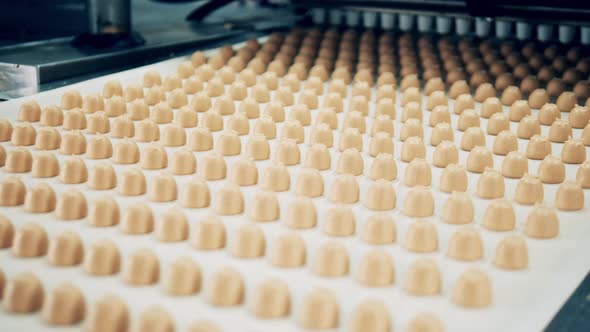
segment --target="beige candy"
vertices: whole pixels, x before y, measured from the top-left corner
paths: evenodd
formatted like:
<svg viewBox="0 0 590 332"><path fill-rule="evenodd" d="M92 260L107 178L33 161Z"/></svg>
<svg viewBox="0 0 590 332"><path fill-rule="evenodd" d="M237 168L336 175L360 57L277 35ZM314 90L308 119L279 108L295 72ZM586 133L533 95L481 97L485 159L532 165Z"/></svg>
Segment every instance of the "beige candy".
<svg viewBox="0 0 590 332"><path fill-rule="evenodd" d="M174 331L174 323L172 318L168 312L164 309L159 306L152 306L140 313L139 320L134 323L132 331L141 332L145 331L164 332L169 332Z"/></svg>
<svg viewBox="0 0 590 332"><path fill-rule="evenodd" d="M584 205L584 194L582 186L578 182L571 180L567 180L560 184L557 190L555 198L555 205L559 210L568 211L573 211L583 209Z"/></svg>
<svg viewBox="0 0 590 332"><path fill-rule="evenodd" d="M437 125L441 123L451 123L451 114L450 114L448 106L443 106L439 105L439 106L434 107L431 112L429 118L429 124L431 127L435 127Z"/></svg>
<svg viewBox="0 0 590 332"><path fill-rule="evenodd" d="M81 291L75 286L69 283L65 283L58 286L51 291L43 302L42 312L42 316L45 322L54 326L64 326L77 324L83 320L86 313L86 307L84 297Z"/></svg>
<svg viewBox="0 0 590 332"><path fill-rule="evenodd" d="M575 106L577 102L577 99L573 91L565 91L561 93L557 99L556 104L562 113L563 112L570 112Z"/></svg>
<svg viewBox="0 0 590 332"><path fill-rule="evenodd" d="M573 128L584 128L588 123L590 119L590 111L588 107L587 107L576 105L570 112L568 116L568 120Z"/></svg>
<svg viewBox="0 0 590 332"><path fill-rule="evenodd" d="M301 153L298 146L296 141L289 139L281 139L276 146L275 155L276 160L282 163L287 166L291 166L299 164L301 160Z"/></svg>
<svg viewBox="0 0 590 332"><path fill-rule="evenodd" d="M278 219L280 215L280 208L278 199L276 195L273 191L266 190L262 190L257 192L254 196L251 204L250 215L253 220L258 221L274 221Z"/></svg>
<svg viewBox="0 0 590 332"><path fill-rule="evenodd" d="M496 97L496 91L493 85L489 83L484 83L480 85L479 85L476 90L474 96L475 101L481 103L485 101L488 98Z"/></svg>
<svg viewBox="0 0 590 332"><path fill-rule="evenodd" d="M112 120L112 126L110 134L112 138L130 138L135 136L135 125L131 119L127 115L123 115L117 117Z"/></svg>
<svg viewBox="0 0 590 332"><path fill-rule="evenodd" d="M551 125L555 120L560 118L561 114L559 109L556 104L549 103L545 103L540 109L538 115L540 124L545 125Z"/></svg>
<svg viewBox="0 0 590 332"><path fill-rule="evenodd" d="M423 128L420 120L418 119L408 119L402 126L400 132L400 140L404 142L410 138L412 137L416 137L423 138L424 134L423 132Z"/></svg>
<svg viewBox="0 0 590 332"><path fill-rule="evenodd" d="M510 106L515 102L519 100L522 100L522 94L520 90L517 86L508 86L503 92L501 96L501 101L504 106Z"/></svg>
<svg viewBox="0 0 590 332"><path fill-rule="evenodd" d="M166 150L159 143L153 143L144 147L141 153L140 165L142 169L149 170L156 170L166 168L168 165L168 156Z"/></svg>
<svg viewBox="0 0 590 332"><path fill-rule="evenodd" d="M515 100L511 105L509 111L509 117L510 121L518 122L525 117L531 115L531 110L526 100Z"/></svg>
<svg viewBox="0 0 590 332"><path fill-rule="evenodd" d="M343 111L344 106L343 101L343 97L340 93L336 92L331 92L326 95L324 99L323 106L325 108L329 108L333 109L336 113L339 113ZM344 94L346 93L345 91Z"/></svg>
<svg viewBox="0 0 590 332"><path fill-rule="evenodd" d="M61 267L78 265L82 263L84 252L82 241L78 235L78 234L72 231L65 231L52 239L47 254L48 260L51 265Z"/></svg>
<svg viewBox="0 0 590 332"><path fill-rule="evenodd" d="M153 107L152 112L150 118L155 122L158 124L162 124L169 123L172 121L173 117L173 111L169 103L164 102L160 102Z"/></svg>
<svg viewBox="0 0 590 332"><path fill-rule="evenodd" d="M474 206L471 197L465 192L453 191L443 206L442 216L442 220L450 224L465 224L473 222L474 212Z"/></svg>
<svg viewBox="0 0 590 332"><path fill-rule="evenodd" d="M87 120L87 132L91 134L104 134L110 132L110 121L106 113L102 112L98 112L88 115Z"/></svg>
<svg viewBox="0 0 590 332"><path fill-rule="evenodd" d="M416 102L419 106L421 103L422 97L418 88L414 87L409 87L402 92L401 101L400 103L403 108L405 106L412 102Z"/></svg>
<svg viewBox="0 0 590 332"><path fill-rule="evenodd" d="M215 213L222 215L230 215L241 214L244 209L244 200L243 195L240 189L237 185L231 183L227 183L216 191L213 198Z"/></svg>
<svg viewBox="0 0 590 332"><path fill-rule="evenodd" d="M502 112L502 104L498 98L494 97L489 97L491 98L486 98L481 105L480 111L480 115L484 118L489 118L494 114Z"/></svg>
<svg viewBox="0 0 590 332"><path fill-rule="evenodd" d="M257 84L251 88L251 94L254 99L259 103L266 103L270 101L270 91L266 85L264 84ZM306 103L310 102L308 106L310 106L316 105L315 109L316 108L317 108L317 96L314 103L306 98ZM308 96L311 97L311 94ZM315 94L312 95L315 96Z"/></svg>
<svg viewBox="0 0 590 332"><path fill-rule="evenodd" d="M222 130L224 127L223 118L221 114L215 111L206 111L201 117L201 124L202 126L207 128L211 131L213 132Z"/></svg>
<svg viewBox="0 0 590 332"><path fill-rule="evenodd" d="M333 137L333 132L327 124L317 124L311 128L310 139L310 144L322 144L328 147L332 147L334 138ZM353 137L356 141L356 144L359 144L358 141L363 139L358 135L354 134Z"/></svg>
<svg viewBox="0 0 590 332"><path fill-rule="evenodd" d="M247 97L248 93L247 86L245 82L241 80L238 80L233 82L229 88L229 93L233 100L236 101L245 100Z"/></svg>
<svg viewBox="0 0 590 332"><path fill-rule="evenodd" d="M136 196L144 194L146 191L146 182L145 177L143 173L140 169L136 168L127 168L120 173L120 178L118 188L119 193L126 196Z"/></svg>
<svg viewBox="0 0 590 332"><path fill-rule="evenodd" d="M43 151L38 153L34 156L31 168L31 176L37 178L45 178L54 177L58 175L60 170L58 161L54 153L50 152Z"/></svg>
<svg viewBox="0 0 590 332"><path fill-rule="evenodd" d="M22 123L17 123L13 129L11 137L11 144L15 146L30 146L35 144L36 135L36 131L32 124L27 122Z"/></svg>
<svg viewBox="0 0 590 332"><path fill-rule="evenodd" d="M261 228L255 224L249 223L239 227L235 234L232 242L231 253L234 257L246 259L262 257L264 255L266 247L266 242L264 234Z"/></svg>
<svg viewBox="0 0 590 332"><path fill-rule="evenodd" d="M374 136L379 133L382 132L386 133L393 137L394 133L394 126L393 121L389 116L385 115L377 115L373 121L373 123L371 127L371 133L370 131L371 136Z"/></svg>
<svg viewBox="0 0 590 332"><path fill-rule="evenodd" d="M290 185L290 177L288 171L286 167L283 163L275 162L270 165L266 167L262 173L261 188L266 189L278 192L285 191L289 189Z"/></svg>
<svg viewBox="0 0 590 332"><path fill-rule="evenodd" d="M260 115L260 109L259 105L257 101L250 97L243 99L239 106L239 111L245 115L247 119L254 119L259 117Z"/></svg>
<svg viewBox="0 0 590 332"><path fill-rule="evenodd" d="M44 299L43 285L42 284L35 274L28 272L26 273L22 273L17 275L6 283L3 293L3 305L6 311L16 314L23 314L35 312L41 309Z"/></svg>
<svg viewBox="0 0 590 332"><path fill-rule="evenodd" d="M304 166L307 167L316 169L320 171L330 169L331 165L331 157L328 149L325 145L321 144L313 144L307 151L304 161Z"/></svg>
<svg viewBox="0 0 590 332"><path fill-rule="evenodd" d="M176 182L173 176L164 172L162 172L155 175L150 181L147 192L149 200L156 202L167 202L176 200L178 191Z"/></svg>
<svg viewBox="0 0 590 332"><path fill-rule="evenodd" d="M330 236L349 236L354 234L355 230L355 225L356 223L354 214L351 208L345 205L339 204L329 209L326 214L323 224L322 228L323 232Z"/></svg>
<svg viewBox="0 0 590 332"><path fill-rule="evenodd" d="M411 101L413 102L409 102L403 107L401 117L401 122L405 122L410 119L416 119L420 121L421 122L423 117L423 113L420 104L417 102Z"/></svg>
<svg viewBox="0 0 590 332"><path fill-rule="evenodd" d="M246 144L246 153L248 157L256 161L263 160L267 160L270 156L270 146L268 141L264 135L258 134L252 134Z"/></svg>
<svg viewBox="0 0 590 332"><path fill-rule="evenodd" d="M210 151L213 147L213 136L210 130L206 127L200 127L193 129L190 133L188 143L188 147L193 151Z"/></svg>
<svg viewBox="0 0 590 332"><path fill-rule="evenodd" d="M294 95L292 91L289 87L283 86L276 91L275 95L274 100L280 103L284 106L292 106L294 103Z"/></svg>
<svg viewBox="0 0 590 332"><path fill-rule="evenodd" d="M324 277L339 277L348 274L349 270L349 256L346 248L338 242L332 241L323 244L319 247L315 255L315 258L312 265L312 270L314 274Z"/></svg>
<svg viewBox="0 0 590 332"><path fill-rule="evenodd" d="M441 77L434 77L429 79L428 79L424 87L424 93L426 96L430 96L433 92L437 91L441 91L443 92L446 90L445 85Z"/></svg>
<svg viewBox="0 0 590 332"><path fill-rule="evenodd" d="M505 237L497 246L494 263L499 268L510 270L514 270L525 269L528 265L528 252L526 243L523 237L516 235L513 235Z"/></svg>
<svg viewBox="0 0 590 332"><path fill-rule="evenodd" d="M230 115L235 113L235 104L233 100L228 96L224 95L216 99L213 108L215 111L221 115Z"/></svg>
<svg viewBox="0 0 590 332"><path fill-rule="evenodd" d="M393 155L394 149L394 143L392 138L389 133L384 132L380 132L375 134L371 140L369 146L369 156L375 157L380 154L384 153Z"/></svg>
<svg viewBox="0 0 590 332"><path fill-rule="evenodd" d="M272 118L268 115L264 115L256 120L253 130L253 133L265 136L268 140L276 138L276 125Z"/></svg>
<svg viewBox="0 0 590 332"><path fill-rule="evenodd" d="M406 249L413 252L423 253L436 251L438 248L438 236L436 228L430 221L422 221L416 220L411 223L407 230L403 244Z"/></svg>
<svg viewBox="0 0 590 332"><path fill-rule="evenodd" d="M494 169L490 168L486 168L482 175L478 178L477 187L477 194L480 198L489 199L493 199L503 197L505 192L505 187L504 178L500 172Z"/></svg>
<svg viewBox="0 0 590 332"><path fill-rule="evenodd" d="M329 125L331 129L337 129L338 127L338 119L336 111L332 108L321 108L317 114L315 120L315 124L317 124L324 123Z"/></svg>
<svg viewBox="0 0 590 332"><path fill-rule="evenodd" d="M508 117L505 113L500 112L492 115L488 120L486 129L488 134L493 135L497 135L501 132L505 130L510 130L510 123Z"/></svg>
<svg viewBox="0 0 590 332"><path fill-rule="evenodd" d="M133 101L128 104L127 109L127 114L130 118L131 119L135 121L147 119L150 115L149 112L149 108L146 102L142 99L138 99Z"/></svg>
<svg viewBox="0 0 590 332"><path fill-rule="evenodd" d="M563 119L555 119L551 125L549 131L548 137L551 142L562 143L566 142L569 138L573 136L572 133L573 133L572 128L568 121Z"/></svg>
<svg viewBox="0 0 590 332"><path fill-rule="evenodd" d="M115 244L115 243L110 240L104 239L106 240L99 240L91 244L87 254L85 254L83 266L86 273L93 276L107 276L119 272L120 266L120 259L121 261L119 250Z"/></svg>
<svg viewBox="0 0 590 332"><path fill-rule="evenodd" d="M280 236L274 241L270 255L271 263L275 266L285 268L292 268L302 266L305 264L306 258L306 250L305 243L301 237L295 232L290 232Z"/></svg>
<svg viewBox="0 0 590 332"><path fill-rule="evenodd" d="M479 116L475 110L471 109L465 109L459 116L457 123L457 127L460 131L464 131L471 127L475 127L479 128L480 127L480 123Z"/></svg>
<svg viewBox="0 0 590 332"><path fill-rule="evenodd" d="M127 208L123 216L121 221L120 228L121 232L126 234L135 235L151 233L154 227L154 218L152 210L148 204L139 201L131 204Z"/></svg>
<svg viewBox="0 0 590 332"><path fill-rule="evenodd" d="M33 162L33 158L29 150L25 148L18 147L9 151L6 156L5 163L5 170L10 173L24 173L28 172L32 170Z"/></svg>
<svg viewBox="0 0 590 332"><path fill-rule="evenodd" d="M349 331L353 332L372 331L387 332L391 331L392 324L390 315L387 308L384 303L378 300L365 300L358 305L357 305L352 315Z"/></svg>
<svg viewBox="0 0 590 332"><path fill-rule="evenodd" d="M196 112L206 112L210 110L212 106L211 98L209 97L207 93L203 91L204 92L199 92L193 96L191 100L191 104L193 108Z"/></svg>
<svg viewBox="0 0 590 332"><path fill-rule="evenodd" d="M402 143L401 155L400 159L405 162L410 162L416 159L421 159L425 158L426 154L426 147L422 139L417 136L410 137Z"/></svg>
<svg viewBox="0 0 590 332"><path fill-rule="evenodd" d="M372 161L369 173L369 177L373 180L382 179L389 181L391 181L397 178L397 166L395 160L391 154L384 154L382 153L377 155L375 159Z"/></svg>
<svg viewBox="0 0 590 332"><path fill-rule="evenodd" d="M449 193L455 191L465 192L467 190L468 182L467 174L465 169L462 165L451 163L446 166L441 175L440 180L440 190Z"/></svg>
<svg viewBox="0 0 590 332"><path fill-rule="evenodd" d="M90 210L88 216L88 223L93 226L98 227L108 227L113 226L119 223L120 217L120 210L118 205L111 195L106 194L97 198L91 203Z"/></svg>
<svg viewBox="0 0 590 332"><path fill-rule="evenodd" d="M407 166L404 173L404 184L409 187L418 186L430 186L432 179L432 173L430 167L428 163L425 159L417 158L411 161Z"/></svg>
<svg viewBox="0 0 590 332"><path fill-rule="evenodd" d="M86 115L78 108L76 108L65 112L64 117L62 128L65 130L81 130L86 128L87 121L86 120Z"/></svg>
<svg viewBox="0 0 590 332"><path fill-rule="evenodd" d="M427 100L426 109L430 111L431 111L438 106L447 106L448 108L448 99L444 91L434 91L428 96Z"/></svg>
<svg viewBox="0 0 590 332"><path fill-rule="evenodd" d="M520 178L524 176L524 174L528 172L528 161L525 155L518 151L512 151L507 154L502 163L502 175L507 178Z"/></svg>
<svg viewBox="0 0 590 332"><path fill-rule="evenodd" d="M180 195L180 202L182 207L187 208L201 208L209 206L211 198L209 189L206 182L202 178L196 177L183 184L182 189Z"/></svg>
<svg viewBox="0 0 590 332"><path fill-rule="evenodd" d="M76 108L81 108L83 103L82 96L78 90L69 90L65 91L61 98L60 103L61 108L66 110L70 110ZM32 104L27 104L33 101L29 101L24 103L21 107L22 112L22 106L26 104L31 105L33 108L35 106ZM29 120L21 120L19 117L19 120L24 121L31 121ZM105 86L106 89L106 83Z"/></svg>
<svg viewBox="0 0 590 332"><path fill-rule="evenodd" d="M274 91L278 89L279 83L279 79L277 74L273 72L267 72L262 75L262 82L266 85L268 89Z"/></svg>
<svg viewBox="0 0 590 332"><path fill-rule="evenodd" d="M85 322L85 330L91 332L107 331L120 332L124 332L128 330L129 324L129 314L127 306L120 298L114 295L106 295L95 302L89 311L88 316Z"/></svg>
<svg viewBox="0 0 590 332"><path fill-rule="evenodd" d="M458 80L453 83L449 89L449 97L453 99L457 98L461 95L470 93L470 89L469 86L465 80Z"/></svg>
<svg viewBox="0 0 590 332"><path fill-rule="evenodd" d="M454 232L449 241L447 252L447 256L456 260L463 261L473 261L480 260L483 256L483 242L479 232L475 227L465 226Z"/></svg>
<svg viewBox="0 0 590 332"><path fill-rule="evenodd" d="M400 83L400 91L404 91L411 87L418 88L420 87L420 80L419 80L417 75L415 74L411 74L403 77Z"/></svg>
<svg viewBox="0 0 590 332"><path fill-rule="evenodd" d="M396 108L395 104L393 100L388 98L385 98L378 101L375 108L375 116L386 116L393 120L394 119L396 118Z"/></svg>
<svg viewBox="0 0 590 332"><path fill-rule="evenodd" d="M87 142L85 136L81 132L77 131L69 131L63 134L59 152L65 155L79 155L85 153L87 150Z"/></svg>
<svg viewBox="0 0 590 332"><path fill-rule="evenodd" d="M204 87L203 83L197 76L193 75L184 80L183 84L183 88L186 94L195 94L199 92L203 91Z"/></svg>
<svg viewBox="0 0 590 332"><path fill-rule="evenodd" d="M11 247L13 242L14 232L14 227L9 219L2 215L0 215L0 248L2 249L6 249Z"/></svg>
<svg viewBox="0 0 590 332"><path fill-rule="evenodd" d="M461 149L466 151L470 151L476 147L481 146L485 147L486 143L486 137L481 128L477 127L471 127L464 131L461 140Z"/></svg>
<svg viewBox="0 0 590 332"><path fill-rule="evenodd" d="M125 139L115 144L113 151L113 162L119 164L133 164L139 162L139 156L140 154L138 145L133 141L129 139Z"/></svg>
<svg viewBox="0 0 590 332"><path fill-rule="evenodd" d="M9 120L5 118L0 118L0 142L4 142L10 140L12 135L13 129L13 127Z"/></svg>
<svg viewBox="0 0 590 332"><path fill-rule="evenodd" d="M49 106L44 108L43 107L39 121L41 126L61 126L63 123L63 117L64 119L63 111L59 107L55 106ZM99 112L102 113L104 116L104 112Z"/></svg>
<svg viewBox="0 0 590 332"><path fill-rule="evenodd" d="M383 84L379 86L378 85L376 99L378 101L385 98L394 99L395 99L396 92L395 85L393 84Z"/></svg>
<svg viewBox="0 0 590 332"><path fill-rule="evenodd" d="M288 286L285 282L277 278L270 278L260 283L255 289L248 306L250 312L256 316L263 319L278 318L286 316L289 314L291 307L291 300Z"/></svg>
<svg viewBox="0 0 590 332"><path fill-rule="evenodd" d="M200 250L215 250L225 247L226 241L226 233L224 224L215 216L209 215L197 223L191 242L193 247Z"/></svg>
<svg viewBox="0 0 590 332"><path fill-rule="evenodd" d="M407 332L444 332L444 326L440 319L433 314L429 313L420 313L409 322Z"/></svg>
<svg viewBox="0 0 590 332"><path fill-rule="evenodd" d="M92 159L106 159L111 157L113 152L112 143L108 137L100 135L96 135L98 136L93 136L88 140L88 144L87 148L86 153L87 158Z"/></svg>
<svg viewBox="0 0 590 332"><path fill-rule="evenodd" d="M23 207L26 212L33 213L45 213L50 212L54 210L56 205L56 195L54 191L49 184L41 182L35 185L28 190L26 194Z"/></svg>
<svg viewBox="0 0 590 332"><path fill-rule="evenodd" d="M411 217L426 217L434 215L434 199L432 193L428 188L421 186L416 186L408 191L404 202L403 211L404 214Z"/></svg>
<svg viewBox="0 0 590 332"><path fill-rule="evenodd" d="M464 307L481 308L491 305L493 296L492 291L491 280L485 272L475 269L471 269L464 272L458 279L455 285L452 297L454 302L459 305Z"/></svg>
<svg viewBox="0 0 590 332"><path fill-rule="evenodd" d="M196 172L197 164L196 158L194 154L190 150L186 149L182 149L174 152L171 157L169 166L171 174L178 175L184 175L193 174Z"/></svg>
<svg viewBox="0 0 590 332"><path fill-rule="evenodd" d="M373 287L382 287L394 284L395 276L393 260L390 254L383 250L375 249L370 251L362 257L358 267L356 277L357 281L366 286Z"/></svg>
<svg viewBox="0 0 590 332"><path fill-rule="evenodd" d="M359 186L354 175L350 174L340 174L334 178L330 188L329 195L329 199L334 203L344 203L349 204L357 202L359 199Z"/></svg>
<svg viewBox="0 0 590 332"><path fill-rule="evenodd" d="M90 94L85 96L84 95L82 110L87 113L92 113L104 110L104 101L103 97L98 94ZM127 101L131 101L135 99L143 98L143 90L140 86L141 91L134 92L136 97L132 99L129 99L127 91L130 87L129 85L126 89L125 93Z"/></svg>
<svg viewBox="0 0 590 332"><path fill-rule="evenodd" d="M569 164L582 164L586 159L586 148L581 140L568 139L564 144L562 149L561 156L562 161Z"/></svg>
<svg viewBox="0 0 590 332"><path fill-rule="evenodd" d="M0 145L0 167L5 165L6 159L6 150L2 147Z"/></svg>
<svg viewBox="0 0 590 332"><path fill-rule="evenodd" d="M164 89L160 86L153 86L148 89L147 90L145 94L144 100L147 105L152 106L157 104L166 100L166 97Z"/></svg>
<svg viewBox="0 0 590 332"><path fill-rule="evenodd" d="M515 228L515 213L511 203L507 199L499 198L501 199L496 199L490 202L485 211L482 222L484 227L490 230L497 231L509 231Z"/></svg>
<svg viewBox="0 0 590 332"><path fill-rule="evenodd" d="M158 282L160 273L159 260L155 253L149 249L140 249L127 256L124 262L122 270L122 276L125 283L129 285L138 286L147 286Z"/></svg>
<svg viewBox="0 0 590 332"><path fill-rule="evenodd" d="M339 145L339 150L342 151L349 149L354 149L358 151L362 151L363 145L363 140L361 132L356 128L347 128L340 134Z"/></svg>
<svg viewBox="0 0 590 332"><path fill-rule="evenodd" d="M394 189L390 182L383 179L379 179L374 182L372 182L367 190L365 199L364 204L368 209L373 210L391 210L395 208L396 204L396 194Z"/></svg>
<svg viewBox="0 0 590 332"><path fill-rule="evenodd" d="M518 150L518 140L515 134L509 130L504 130L497 135L494 141L493 148L492 150L494 154L501 155L506 155L511 152Z"/></svg>
<svg viewBox="0 0 590 332"><path fill-rule="evenodd" d="M454 104L454 108L453 109L455 114L461 114L464 110L471 109L475 109L475 103L471 95L469 94L462 94L457 97Z"/></svg>
<svg viewBox="0 0 590 332"><path fill-rule="evenodd" d="M345 115L342 127L343 131L347 130L348 128L352 128L357 129L363 135L366 131L366 123L365 118L362 113L361 113L357 111L350 111L345 114Z"/></svg>
<svg viewBox="0 0 590 332"><path fill-rule="evenodd" d="M27 122L38 122L40 118L41 114L41 107L36 101L32 100L28 100L20 105L19 110L18 117L18 121ZM81 108L81 95L80 98L80 106L76 106ZM79 92L78 95L79 97ZM63 101L63 96L62 99Z"/></svg>
<svg viewBox="0 0 590 332"><path fill-rule="evenodd" d="M517 137L525 139L529 139L535 135L540 135L541 131L540 123L539 123L538 119L531 116L526 116L520 120L517 131Z"/></svg>
<svg viewBox="0 0 590 332"><path fill-rule="evenodd" d="M63 220L76 220L81 219L87 216L88 207L86 199L83 193L79 191L71 189L73 190L62 191L59 197L56 204L55 213L57 218Z"/></svg>
<svg viewBox="0 0 590 332"><path fill-rule="evenodd" d="M102 163L97 163L94 167L90 169L88 176L88 188L96 190L106 190L113 189L117 184L115 171L112 165L105 162L100 162Z"/></svg>
<svg viewBox="0 0 590 332"><path fill-rule="evenodd" d="M294 140L298 144L303 143L305 135L303 126L301 124L298 120L291 120L284 123L281 129L280 137L281 139Z"/></svg>
<svg viewBox="0 0 590 332"><path fill-rule="evenodd" d="M457 148L453 143L452 137L451 140L444 140L439 143L434 150L433 157L433 165L437 167L445 167L450 164L458 163L459 159L459 152Z"/></svg>
<svg viewBox="0 0 590 332"><path fill-rule="evenodd" d="M372 93L371 86L366 82L356 82L353 86L352 93L352 97L359 96L363 96L368 100L372 99L371 98L371 91Z"/></svg>
<svg viewBox="0 0 590 332"><path fill-rule="evenodd" d="M528 144L527 143L526 156L527 158L535 160L543 160L546 156L551 154L552 148L551 143L547 137L542 136L538 135L534 135L530 140Z"/></svg>
<svg viewBox="0 0 590 332"><path fill-rule="evenodd" d="M258 170L253 160L246 158L241 158L235 162L230 170L229 179L236 184L242 186L246 186L255 185L258 181Z"/></svg>
<svg viewBox="0 0 590 332"><path fill-rule="evenodd" d="M78 157L70 157L65 160L62 164L60 171L59 176L60 181L65 184L75 184L82 183L87 181L88 173L86 165L82 159Z"/></svg>
<svg viewBox="0 0 590 332"><path fill-rule="evenodd" d="M324 186L323 179L321 173L317 169L311 168L304 168L299 171L295 185L295 191L297 195L302 195L307 196L312 198L322 196L324 191Z"/></svg>
<svg viewBox="0 0 590 332"><path fill-rule="evenodd" d="M30 258L43 256L47 253L49 241L46 231L42 226L32 223L26 223L16 230L11 251L14 256L22 258ZM6 291L5 289L4 297L6 300Z"/></svg>
<svg viewBox="0 0 590 332"><path fill-rule="evenodd" d="M534 207L527 217L524 229L524 233L529 237L541 239L547 239L556 237L559 232L559 221L557 213L554 208L548 207L540 204L534 206Z"/></svg>
<svg viewBox="0 0 590 332"><path fill-rule="evenodd" d="M210 97L224 97L225 89L224 83L220 77L214 77L208 81L205 89L207 93Z"/></svg>
<svg viewBox="0 0 590 332"><path fill-rule="evenodd" d="M222 331L220 327L215 323L211 321L203 320L192 322L187 331L192 332L220 332Z"/></svg>
<svg viewBox="0 0 590 332"><path fill-rule="evenodd" d="M555 184L563 182L565 178L565 166L561 159L555 156L551 155L547 155L542 161L538 169L538 176L543 183Z"/></svg>
<svg viewBox="0 0 590 332"><path fill-rule="evenodd" d="M299 325L306 329L333 329L338 327L339 323L339 306L335 294L330 290L323 288L317 288L307 294L304 298L300 308L297 320Z"/></svg>
<svg viewBox="0 0 590 332"><path fill-rule="evenodd" d="M581 184L583 188L590 188L590 161L586 161L580 165L576 173L576 180Z"/></svg>
<svg viewBox="0 0 590 332"><path fill-rule="evenodd" d="M202 279L200 266L190 257L186 256L182 256L178 258L175 258L165 271L162 282L163 282L163 286L167 294L175 296L179 296L190 295L198 292L201 288Z"/></svg>
<svg viewBox="0 0 590 332"><path fill-rule="evenodd" d="M529 95L528 102L531 107L535 109L541 109L545 104L549 103L549 96L546 90L541 88L537 88Z"/></svg>
<svg viewBox="0 0 590 332"><path fill-rule="evenodd" d="M441 291L441 273L436 263L432 259L422 258L413 262L408 269L406 280L404 287L407 292L413 295L422 296L426 296L439 294Z"/></svg>
<svg viewBox="0 0 590 332"><path fill-rule="evenodd" d="M287 208L287 213L285 223L288 227L296 229L303 229L312 228L316 226L317 220L317 214L315 205L311 199L307 197L303 196L297 196L294 200L290 202Z"/></svg>
<svg viewBox="0 0 590 332"><path fill-rule="evenodd" d="M516 202L527 205L531 205L542 202L544 197L544 192L543 185L539 178L535 176L524 174L525 175L521 178L516 187L514 197Z"/></svg>
<svg viewBox="0 0 590 332"><path fill-rule="evenodd" d="M243 279L239 271L230 267L225 267L216 270L210 278L207 284L206 293L207 302L214 306L232 306L239 305L243 302L245 287Z"/></svg>

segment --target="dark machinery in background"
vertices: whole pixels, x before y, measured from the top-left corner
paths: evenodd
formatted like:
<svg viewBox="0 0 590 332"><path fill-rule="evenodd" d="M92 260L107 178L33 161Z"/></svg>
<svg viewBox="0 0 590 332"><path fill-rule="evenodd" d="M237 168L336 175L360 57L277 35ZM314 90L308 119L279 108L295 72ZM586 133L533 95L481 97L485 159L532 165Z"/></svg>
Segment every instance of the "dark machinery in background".
<svg viewBox="0 0 590 332"><path fill-rule="evenodd" d="M301 22L406 31L415 30L425 33L472 35L483 37L509 38L590 45L590 2L566 0L493 0L489 1L467 0L371 0L361 1L339 0L220 0L198 1L168 0L0 0L3 10L0 14L0 98L12 98L29 94L132 66L136 66L159 60L199 46L233 38L233 42L279 29L284 29Z"/></svg>

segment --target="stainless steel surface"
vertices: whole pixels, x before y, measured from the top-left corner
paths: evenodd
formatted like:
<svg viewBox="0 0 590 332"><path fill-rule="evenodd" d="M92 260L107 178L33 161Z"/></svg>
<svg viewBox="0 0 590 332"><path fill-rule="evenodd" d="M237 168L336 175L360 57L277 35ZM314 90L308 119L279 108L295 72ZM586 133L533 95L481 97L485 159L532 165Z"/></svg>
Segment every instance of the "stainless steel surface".
<svg viewBox="0 0 590 332"><path fill-rule="evenodd" d="M87 0L88 20L88 32L92 34L104 34L127 33L131 31L131 0Z"/></svg>

